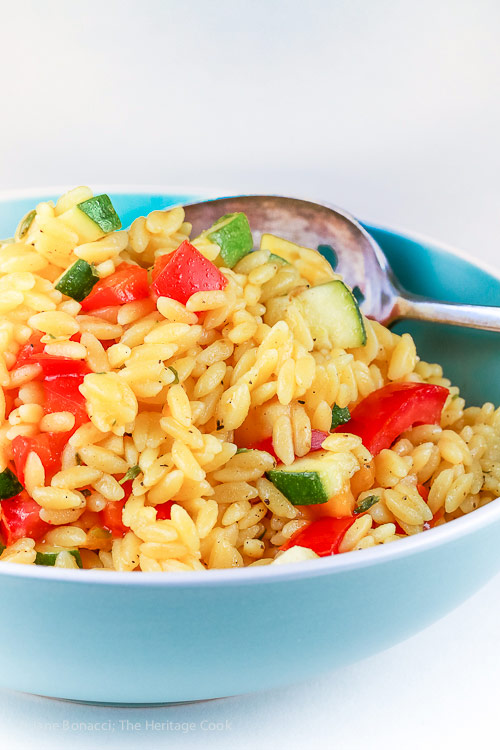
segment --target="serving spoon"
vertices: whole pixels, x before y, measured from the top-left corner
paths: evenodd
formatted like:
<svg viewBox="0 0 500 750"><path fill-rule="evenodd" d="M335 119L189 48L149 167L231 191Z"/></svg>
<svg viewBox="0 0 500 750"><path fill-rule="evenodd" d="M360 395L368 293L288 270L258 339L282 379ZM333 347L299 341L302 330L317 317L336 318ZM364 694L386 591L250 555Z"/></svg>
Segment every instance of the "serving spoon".
<svg viewBox="0 0 500 750"><path fill-rule="evenodd" d="M381 248L370 234L347 212L330 206L293 198L259 195L229 197L195 203L185 206L186 220L192 224L194 237L225 214L242 211L247 215L254 238L258 243L263 233L271 233L307 247L316 248L321 245L328 245L333 248L338 259L338 270L351 288L358 287L364 299L360 303L361 310L368 317L388 325L402 318L417 319L496 331L500 331L500 307L459 304L430 300L411 293L401 287L397 281Z"/></svg>

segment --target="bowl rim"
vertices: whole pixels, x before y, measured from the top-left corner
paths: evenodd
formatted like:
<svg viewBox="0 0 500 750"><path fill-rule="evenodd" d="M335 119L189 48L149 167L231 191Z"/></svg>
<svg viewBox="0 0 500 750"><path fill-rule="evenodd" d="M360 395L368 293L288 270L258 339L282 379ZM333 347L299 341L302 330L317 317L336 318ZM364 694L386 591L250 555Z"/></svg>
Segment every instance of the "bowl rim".
<svg viewBox="0 0 500 750"><path fill-rule="evenodd" d="M296 580L339 574L410 557L455 542L488 526L500 521L500 497L488 504L452 521L407 538L398 540L387 545L361 550L352 555L347 553L329 557L278 566L265 565L238 569L220 569L171 573L123 572L99 569L81 570L68 570L45 566L35 566L4 562L0 566L0 577L12 578L37 579L62 583L84 585L96 584L164 588L187 588L252 585ZM130 185L118 184L105 186L97 184L93 189L118 194L159 195L184 195L200 200L241 193L189 185ZM365 226L390 233L428 246L433 250L443 251L461 259L482 270L500 281L500 272L486 262L478 261L465 251L421 233L371 222L362 222ZM34 197L41 198L63 193L70 189L66 186L0 190L0 203ZM305 196L289 195L306 200Z"/></svg>

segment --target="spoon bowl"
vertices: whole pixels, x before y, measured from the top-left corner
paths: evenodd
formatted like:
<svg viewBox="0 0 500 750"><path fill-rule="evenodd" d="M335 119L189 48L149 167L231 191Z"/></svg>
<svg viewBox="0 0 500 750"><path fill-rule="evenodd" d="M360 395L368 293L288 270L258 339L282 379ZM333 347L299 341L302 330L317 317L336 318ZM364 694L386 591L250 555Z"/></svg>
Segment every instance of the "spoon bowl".
<svg viewBox="0 0 500 750"><path fill-rule="evenodd" d="M228 197L185 205L186 220L193 225L193 237L210 226L223 215L241 211L247 215L255 240L259 244L261 235L266 232L278 235L298 244L317 249L322 245L332 246L338 260L338 270L351 288L358 287L363 297L359 307L366 316L387 325L403 318L426 320L489 330L500 331L500 308L496 307L446 303L422 298L403 289L396 280L380 246L355 218L345 211L326 204L320 204L299 199L268 195L245 195Z"/></svg>

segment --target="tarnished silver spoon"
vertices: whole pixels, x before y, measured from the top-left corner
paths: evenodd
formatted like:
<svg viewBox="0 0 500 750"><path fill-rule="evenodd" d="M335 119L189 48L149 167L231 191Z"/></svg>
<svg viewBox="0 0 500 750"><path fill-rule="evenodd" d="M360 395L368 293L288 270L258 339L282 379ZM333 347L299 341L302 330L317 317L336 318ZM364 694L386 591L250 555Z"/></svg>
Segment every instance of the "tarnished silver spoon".
<svg viewBox="0 0 500 750"><path fill-rule="evenodd" d="M250 195L229 197L196 203L185 206L186 220L193 224L193 237L210 226L224 214L241 211L247 215L256 243L260 242L260 234L268 232L310 248L316 248L320 245L331 245L338 258L338 270L350 286L359 288L364 298L359 306L366 316L388 325L401 318L417 319L496 331L500 331L500 307L458 304L429 300L410 293L399 286L381 248L365 229L348 213L336 208L298 199L275 196Z"/></svg>

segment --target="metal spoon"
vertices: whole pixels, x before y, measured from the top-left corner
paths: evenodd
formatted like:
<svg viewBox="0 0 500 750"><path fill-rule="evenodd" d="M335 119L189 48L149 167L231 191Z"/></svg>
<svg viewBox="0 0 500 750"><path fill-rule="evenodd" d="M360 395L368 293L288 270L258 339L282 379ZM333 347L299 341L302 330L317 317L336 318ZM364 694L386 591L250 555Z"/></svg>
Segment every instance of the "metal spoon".
<svg viewBox="0 0 500 750"><path fill-rule="evenodd" d="M371 236L356 220L343 210L303 200L283 197L250 195L246 196L237 196L205 201L185 206L186 220L193 224L193 237L210 226L224 214L241 211L248 216L254 238L259 242L262 233L268 232L308 247L315 248L322 244L332 245L338 257L338 270L351 288L358 287L365 298L359 306L365 315L388 325L401 318L417 319L496 331L500 331L500 307L457 304L428 300L408 292L400 287L381 248Z"/></svg>

